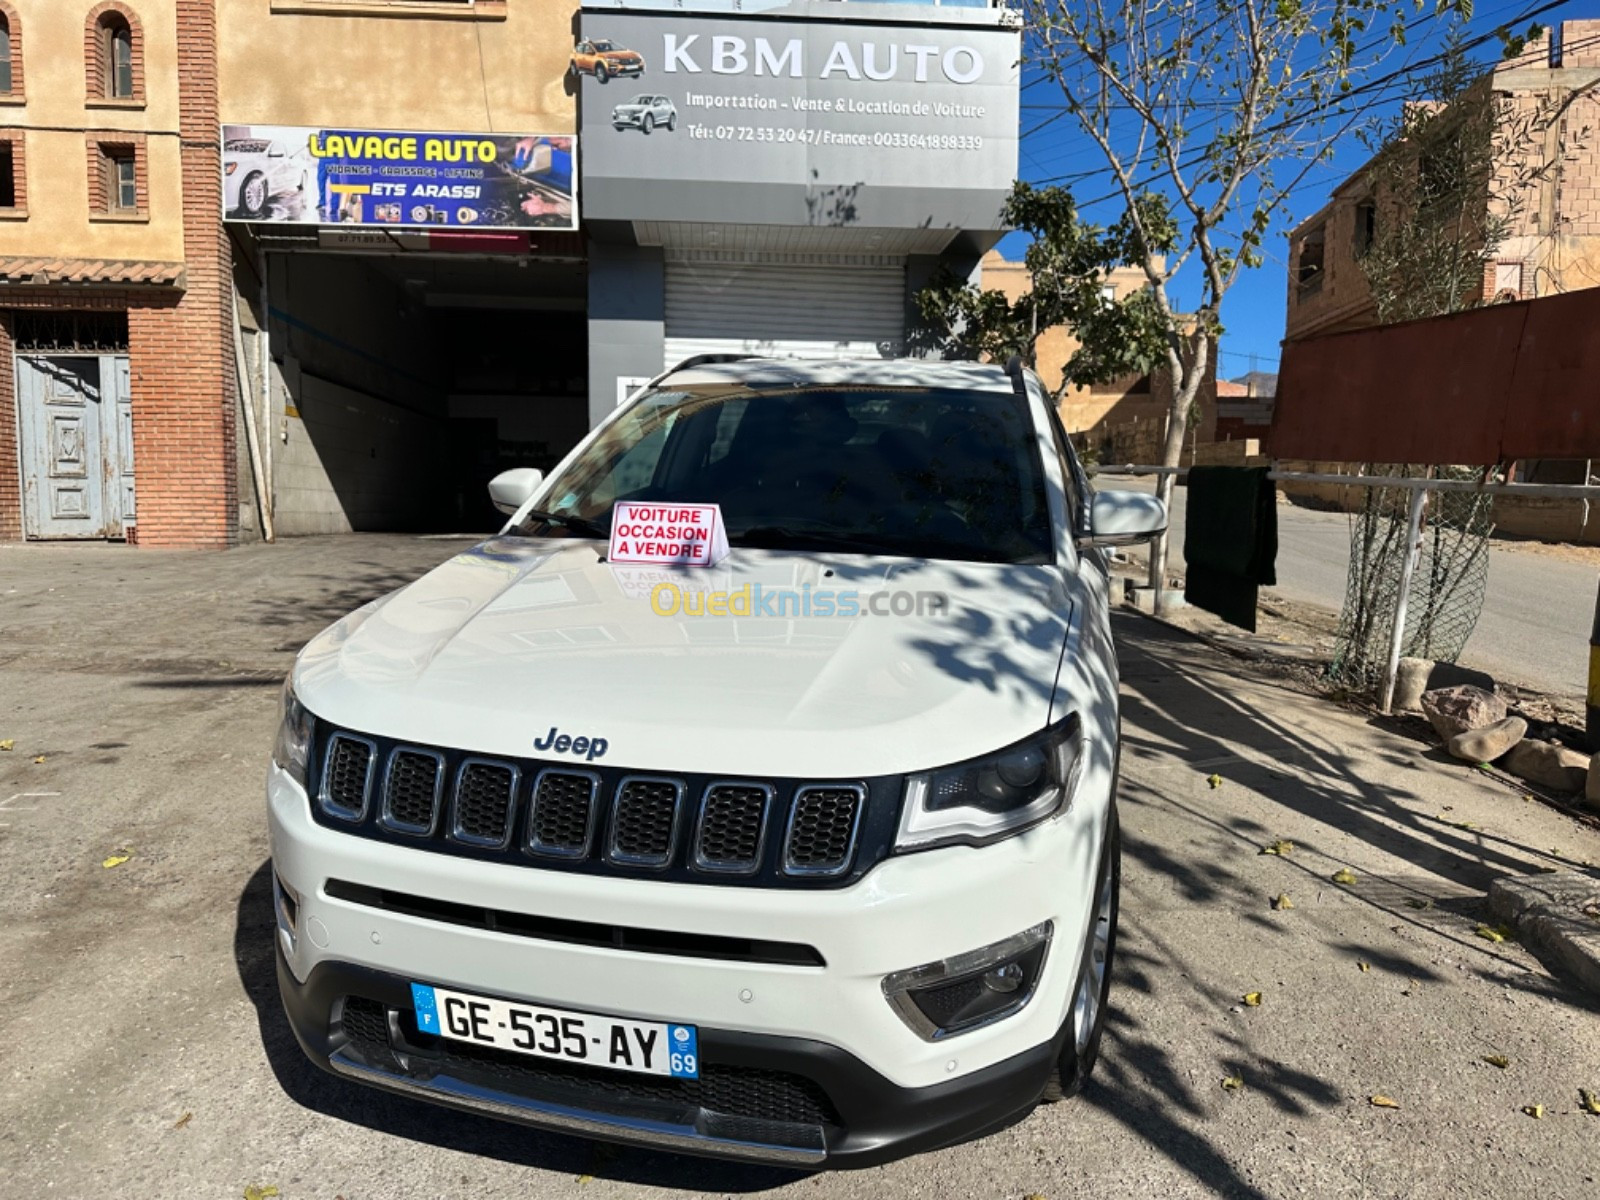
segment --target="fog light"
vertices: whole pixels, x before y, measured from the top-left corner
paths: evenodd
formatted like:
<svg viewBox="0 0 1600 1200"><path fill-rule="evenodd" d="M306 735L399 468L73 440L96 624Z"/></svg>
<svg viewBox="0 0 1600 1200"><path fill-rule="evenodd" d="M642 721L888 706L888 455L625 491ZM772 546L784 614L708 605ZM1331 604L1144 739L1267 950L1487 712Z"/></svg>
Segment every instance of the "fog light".
<svg viewBox="0 0 1600 1200"><path fill-rule="evenodd" d="M886 976L882 985L886 999L905 1023L924 1040L935 1041L986 1026L1019 1012L1031 999L1041 976L1053 929L1052 922L1044 922L1009 938L977 950Z"/></svg>

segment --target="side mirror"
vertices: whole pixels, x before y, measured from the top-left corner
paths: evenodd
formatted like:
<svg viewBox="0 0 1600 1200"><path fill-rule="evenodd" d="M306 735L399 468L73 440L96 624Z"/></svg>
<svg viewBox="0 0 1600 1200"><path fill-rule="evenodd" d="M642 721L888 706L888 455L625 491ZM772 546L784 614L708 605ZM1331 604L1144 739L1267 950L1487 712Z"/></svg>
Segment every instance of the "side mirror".
<svg viewBox="0 0 1600 1200"><path fill-rule="evenodd" d="M1131 491L1105 491L1093 496L1089 536L1079 539L1080 547L1105 547L1127 545L1143 541L1165 532L1169 523L1166 505L1153 495Z"/></svg>
<svg viewBox="0 0 1600 1200"><path fill-rule="evenodd" d="M491 501L498 510L509 515L514 514L532 497L543 481L543 472L535 468L515 468L499 474L487 485Z"/></svg>

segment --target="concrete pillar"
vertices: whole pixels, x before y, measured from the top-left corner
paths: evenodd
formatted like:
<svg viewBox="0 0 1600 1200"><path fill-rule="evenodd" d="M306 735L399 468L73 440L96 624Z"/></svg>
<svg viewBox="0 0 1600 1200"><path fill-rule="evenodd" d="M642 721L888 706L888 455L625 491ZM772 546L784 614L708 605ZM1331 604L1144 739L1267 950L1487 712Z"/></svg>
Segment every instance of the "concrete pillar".
<svg viewBox="0 0 1600 1200"><path fill-rule="evenodd" d="M661 249L591 241L589 248L588 279L588 411L590 426L598 424L616 407L618 377L653 377L662 371L664 364L664 263Z"/></svg>

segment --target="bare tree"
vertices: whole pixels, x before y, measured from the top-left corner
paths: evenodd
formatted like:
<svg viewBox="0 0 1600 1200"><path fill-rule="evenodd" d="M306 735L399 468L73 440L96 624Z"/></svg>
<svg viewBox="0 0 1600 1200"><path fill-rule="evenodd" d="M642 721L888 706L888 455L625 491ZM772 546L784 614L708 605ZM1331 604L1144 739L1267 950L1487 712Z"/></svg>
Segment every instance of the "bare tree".
<svg viewBox="0 0 1600 1200"><path fill-rule="evenodd" d="M1162 465L1177 467L1190 412L1209 369L1211 343L1220 334L1222 301L1245 268L1259 265L1265 236L1308 171L1331 153L1331 140L1354 126L1379 71L1405 42L1411 25L1471 9L1463 0L1024 0L1026 63L1055 86L1062 111L1098 152L1095 178L1111 182L1106 200L1120 200L1135 248L1129 260L1143 271L1163 326L1166 363L1173 382ZM1198 276L1198 303L1180 306L1173 299L1174 281L1188 267ZM1159 606L1167 556L1164 538L1152 550L1151 574ZM1174 479L1169 473L1159 483L1160 496L1169 502Z"/></svg>

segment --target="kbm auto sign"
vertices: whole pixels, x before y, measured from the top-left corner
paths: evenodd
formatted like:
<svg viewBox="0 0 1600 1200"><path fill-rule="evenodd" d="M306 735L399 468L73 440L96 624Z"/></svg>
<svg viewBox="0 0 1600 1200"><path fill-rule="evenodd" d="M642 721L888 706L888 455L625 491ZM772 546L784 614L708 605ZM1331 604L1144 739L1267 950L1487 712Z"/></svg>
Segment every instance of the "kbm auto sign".
<svg viewBox="0 0 1600 1200"><path fill-rule="evenodd" d="M590 218L786 224L992 228L1016 172L1018 107L1018 33L990 28L696 18L586 11L573 69L581 79L581 135L585 145L585 212Z"/></svg>

